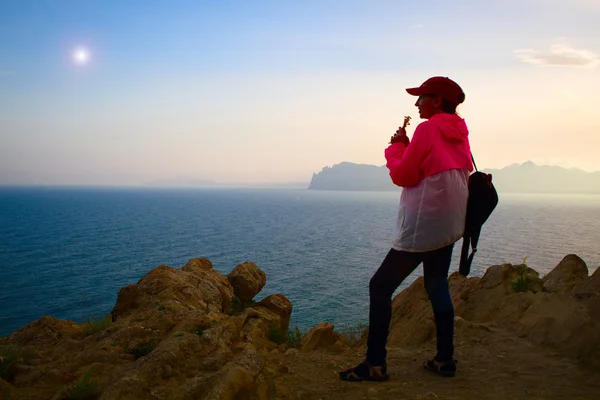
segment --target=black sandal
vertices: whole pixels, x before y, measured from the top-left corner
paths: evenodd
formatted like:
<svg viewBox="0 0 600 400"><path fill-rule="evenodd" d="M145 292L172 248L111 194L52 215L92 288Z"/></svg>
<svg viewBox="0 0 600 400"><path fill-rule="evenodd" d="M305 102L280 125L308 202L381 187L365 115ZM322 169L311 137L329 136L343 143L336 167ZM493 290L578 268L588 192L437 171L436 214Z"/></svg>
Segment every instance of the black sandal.
<svg viewBox="0 0 600 400"><path fill-rule="evenodd" d="M342 380L355 382L364 381L374 381L381 382L385 381L389 379L389 374L387 374L387 367L386 363L381 366L373 366L366 360L354 367L340 372L338 377Z"/></svg>
<svg viewBox="0 0 600 400"><path fill-rule="evenodd" d="M457 360L454 360L443 362L438 361L434 359L425 361L423 364L423 368L427 370L438 374L444 377L451 377L455 376Z"/></svg>

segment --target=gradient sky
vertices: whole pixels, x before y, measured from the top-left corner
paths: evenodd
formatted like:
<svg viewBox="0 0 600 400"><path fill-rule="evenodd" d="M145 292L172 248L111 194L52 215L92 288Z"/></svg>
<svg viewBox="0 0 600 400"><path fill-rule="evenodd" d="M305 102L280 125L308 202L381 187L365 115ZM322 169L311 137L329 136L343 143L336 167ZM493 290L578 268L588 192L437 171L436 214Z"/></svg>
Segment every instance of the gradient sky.
<svg viewBox="0 0 600 400"><path fill-rule="evenodd" d="M479 167L495 168L526 161L600 171L600 0L352 1L314 1L46 0L0 0L0 184L135 185L156 181L207 179L228 183L309 181L313 172L343 161L384 165L383 150L405 115L414 117L409 136L418 122L414 99L403 91L433 75L447 75L461 84L467 97L459 111L471 129L471 144ZM90 50L90 58L85 65L77 65L72 53L82 46Z"/></svg>

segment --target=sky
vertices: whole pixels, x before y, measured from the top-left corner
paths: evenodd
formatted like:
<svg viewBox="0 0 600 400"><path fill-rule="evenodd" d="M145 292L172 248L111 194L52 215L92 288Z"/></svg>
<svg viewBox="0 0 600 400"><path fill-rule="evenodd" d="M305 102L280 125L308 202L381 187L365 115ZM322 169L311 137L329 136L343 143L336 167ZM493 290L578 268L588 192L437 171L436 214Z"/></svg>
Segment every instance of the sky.
<svg viewBox="0 0 600 400"><path fill-rule="evenodd" d="M406 115L412 116L409 137L419 122L414 98L403 89L417 86L430 76L441 75L457 80L467 95L459 110L470 128L470 143L479 168L497 168L526 161L600 171L600 28L600 0L470 0L440 1L314 0L294 1L88 0L0 0L0 185L94 185L127 186L207 180L228 184L306 182L324 167L345 161L384 166L383 149Z"/></svg>

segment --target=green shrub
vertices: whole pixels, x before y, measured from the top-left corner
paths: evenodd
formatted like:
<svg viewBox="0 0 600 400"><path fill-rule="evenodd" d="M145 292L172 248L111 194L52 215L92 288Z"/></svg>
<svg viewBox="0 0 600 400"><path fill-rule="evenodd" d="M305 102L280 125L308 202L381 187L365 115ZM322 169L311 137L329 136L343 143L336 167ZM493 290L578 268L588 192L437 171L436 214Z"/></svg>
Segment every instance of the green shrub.
<svg viewBox="0 0 600 400"><path fill-rule="evenodd" d="M31 356L29 353L14 345L8 344L0 345L0 378L10 382L12 381L17 370L17 365L20 364L27 363Z"/></svg>
<svg viewBox="0 0 600 400"><path fill-rule="evenodd" d="M288 330L288 334L286 340L286 345L288 348L292 348L297 347L300 345L302 337L302 333L299 328L297 326L292 330Z"/></svg>
<svg viewBox="0 0 600 400"><path fill-rule="evenodd" d="M86 371L86 373L73 383L73 384L66 392L63 399L68 400L90 400L98 398L98 384L92 377L92 367Z"/></svg>
<svg viewBox="0 0 600 400"><path fill-rule="evenodd" d="M112 325L112 319L110 313L101 318L96 314L92 316L87 318L84 322L84 330L83 332L85 336L91 335L96 333L102 331Z"/></svg>
<svg viewBox="0 0 600 400"><path fill-rule="evenodd" d="M530 287L533 282L533 280L530 276L526 274L528 269L526 262L527 257L525 257L521 266L519 275L516 279L511 282L511 286L514 291L518 293L524 293L529 291Z"/></svg>
<svg viewBox="0 0 600 400"><path fill-rule="evenodd" d="M161 311L166 309L166 307L161 301L156 299L154 302L155 306L157 306L158 310Z"/></svg>
<svg viewBox="0 0 600 400"><path fill-rule="evenodd" d="M360 339L364 330L365 330L366 326L363 322L356 324L347 324L343 327L339 333L344 336L345 336L350 345L356 344Z"/></svg>

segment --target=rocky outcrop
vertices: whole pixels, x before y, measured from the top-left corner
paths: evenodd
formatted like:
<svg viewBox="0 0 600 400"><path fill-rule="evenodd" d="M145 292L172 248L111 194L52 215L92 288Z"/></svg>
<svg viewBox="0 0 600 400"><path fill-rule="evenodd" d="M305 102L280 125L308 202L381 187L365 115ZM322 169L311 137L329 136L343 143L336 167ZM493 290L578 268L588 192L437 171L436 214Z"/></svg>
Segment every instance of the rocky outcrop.
<svg viewBox="0 0 600 400"><path fill-rule="evenodd" d="M342 350L345 346L342 336L334 331L334 324L327 322L322 322L307 332L302 338L301 342L302 348L301 352L308 352L319 348L323 349L326 348L338 351Z"/></svg>
<svg viewBox="0 0 600 400"><path fill-rule="evenodd" d="M352 358L362 357L365 349L349 348L350 342L328 322L320 323L300 338L301 334L289 335L296 342L285 344L293 305L283 294L272 294L257 302L252 301L266 283L266 274L250 261L239 265L227 276L215 271L209 259L198 258L177 269L162 264L147 273L139 282L122 288L110 316L81 324L45 316L0 339L0 399L145 399L156 400L201 399L259 400L277 398L401 398L405 382L401 378L394 392L378 392L373 390L351 397L343 386L334 387L330 373L346 366L348 353ZM503 264L490 267L482 278L466 278L456 273L450 276L450 288L456 311L455 326L459 341L472 340L473 345L463 346L471 353L471 361L481 362L480 349L492 335L503 338L491 346L494 360L498 350L499 361L519 341L520 349L551 348L595 372L600 365L600 268L588 277L587 266L577 256L569 255L551 272L540 280L538 273L524 265ZM435 324L421 277L395 297L388 345L396 356L410 361L420 359L423 346L431 348L435 333ZM516 386L527 383L512 371L501 371L502 382L510 375ZM318 390L309 385L321 379L323 383ZM457 388L458 398L472 398ZM358 344L364 346L368 328ZM536 367L534 363L523 370L530 371ZM469 384L476 383L478 378L472 377ZM299 379L305 372L310 378Z"/></svg>
<svg viewBox="0 0 600 400"><path fill-rule="evenodd" d="M595 270L595 271L590 277L589 279L585 279L578 284L573 288L573 292L577 294L575 295L586 297L592 297L600 292L600 267Z"/></svg>
<svg viewBox="0 0 600 400"><path fill-rule="evenodd" d="M278 347L288 328L292 305L283 294L271 295L249 308L233 310L234 296L247 300L254 298L265 284L266 274L253 263L239 264L227 277L212 268L211 260L199 258L191 260L180 269L162 265L153 269L136 284L122 288L110 316L81 324L44 317L21 328L9 336L5 344L21 352L14 361L16 370L0 382L7 393L16 395L20 388L28 388L28 399L96 398L101 399L236 399L251 395L257 399L268 399L271 395L265 368L267 354Z"/></svg>
<svg viewBox="0 0 600 400"><path fill-rule="evenodd" d="M245 262L235 267L226 277L234 288L235 294L240 301L245 302L253 299L262 289L266 283L266 274L261 270L252 262Z"/></svg>
<svg viewBox="0 0 600 400"><path fill-rule="evenodd" d="M569 293L575 286L584 281L587 280L589 272L586 264L582 259L575 255L571 254L566 256L553 270L542 279L544 290L553 293Z"/></svg>
<svg viewBox="0 0 600 400"><path fill-rule="evenodd" d="M457 273L450 275L450 287L457 318L457 331L463 328L498 326L509 330L533 343L554 348L566 356L592 367L600 366L600 289L600 269L588 277L586 264L576 255L568 255L547 275L540 280L537 273L524 265L504 264L490 267L482 278L465 278ZM388 344L392 346L417 346L436 337L432 311L423 284L423 279L419 278L411 286L400 293L393 299L393 313Z"/></svg>

